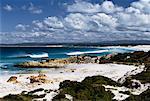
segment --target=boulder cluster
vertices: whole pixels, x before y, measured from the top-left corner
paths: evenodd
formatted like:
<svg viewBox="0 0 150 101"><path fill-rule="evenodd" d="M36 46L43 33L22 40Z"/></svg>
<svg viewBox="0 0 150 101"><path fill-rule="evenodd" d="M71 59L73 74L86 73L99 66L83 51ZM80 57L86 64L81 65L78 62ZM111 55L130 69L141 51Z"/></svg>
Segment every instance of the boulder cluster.
<svg viewBox="0 0 150 101"><path fill-rule="evenodd" d="M52 83L52 81L48 80L46 75L44 74L40 74L37 76L31 76L27 78L30 79L30 83Z"/></svg>
<svg viewBox="0 0 150 101"><path fill-rule="evenodd" d="M38 84L43 83L53 83L53 81L49 80L47 76L44 74L40 74L36 76L31 76L26 78L30 80L30 83L40 83ZM19 83L18 79L17 81L18 77L16 76L11 76L7 81L7 82L12 83Z"/></svg>

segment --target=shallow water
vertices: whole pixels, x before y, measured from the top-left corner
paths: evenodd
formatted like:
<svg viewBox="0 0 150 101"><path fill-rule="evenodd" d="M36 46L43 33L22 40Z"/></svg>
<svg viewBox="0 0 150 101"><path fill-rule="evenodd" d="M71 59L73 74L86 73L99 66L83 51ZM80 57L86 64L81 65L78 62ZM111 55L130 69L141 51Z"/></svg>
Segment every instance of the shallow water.
<svg viewBox="0 0 150 101"><path fill-rule="evenodd" d="M108 54L114 53L115 52L117 53L132 52L136 50L129 48L112 48L106 47L108 48L100 47L93 48L85 47L1 47L0 50L0 75L9 74L23 73L27 73L38 72L45 71L48 69L34 68L27 68L29 69L21 68L17 68L12 65L22 62L31 61L35 61L42 60L44 58L66 58L72 55L77 55L86 54L91 55L102 56Z"/></svg>

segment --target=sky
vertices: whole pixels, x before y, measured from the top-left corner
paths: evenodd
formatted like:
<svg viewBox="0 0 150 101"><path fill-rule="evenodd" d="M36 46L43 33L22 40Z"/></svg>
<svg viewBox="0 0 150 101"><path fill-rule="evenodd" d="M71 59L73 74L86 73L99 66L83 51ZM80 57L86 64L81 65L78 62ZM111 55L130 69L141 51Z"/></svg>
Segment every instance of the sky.
<svg viewBox="0 0 150 101"><path fill-rule="evenodd" d="M0 43L37 43L35 42L41 43L74 42L98 42L105 41L128 40L150 40L150 0L0 0L0 23L1 21L0 28Z"/></svg>

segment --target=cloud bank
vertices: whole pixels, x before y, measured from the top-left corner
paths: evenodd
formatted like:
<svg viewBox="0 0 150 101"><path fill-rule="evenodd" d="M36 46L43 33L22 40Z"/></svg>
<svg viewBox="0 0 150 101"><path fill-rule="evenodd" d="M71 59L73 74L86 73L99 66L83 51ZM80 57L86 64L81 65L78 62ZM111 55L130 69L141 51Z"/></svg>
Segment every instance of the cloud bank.
<svg viewBox="0 0 150 101"><path fill-rule="evenodd" d="M43 20L36 20L32 21L31 28L32 32L21 33L21 32L16 33L12 33L8 35L8 40L13 40L9 38L9 35L16 36L21 40L22 39L29 42L61 42L98 42L103 41L124 40L150 40L150 0L139 0L141 1L134 2L128 7L127 8L119 7L111 2L112 1L106 1L101 4L93 4L89 2L81 1L75 2L75 3L71 5L67 5L67 15L64 17L48 16L50 17L43 18ZM7 33L5 33L6 35L7 36ZM22 29L24 29L23 26Z"/></svg>

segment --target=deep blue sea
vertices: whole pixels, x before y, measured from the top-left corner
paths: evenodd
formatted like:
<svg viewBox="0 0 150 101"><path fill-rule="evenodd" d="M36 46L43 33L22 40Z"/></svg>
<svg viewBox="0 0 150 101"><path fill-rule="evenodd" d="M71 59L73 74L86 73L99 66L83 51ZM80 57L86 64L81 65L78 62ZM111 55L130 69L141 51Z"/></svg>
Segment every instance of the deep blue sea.
<svg viewBox="0 0 150 101"><path fill-rule="evenodd" d="M113 52L117 53L132 52L136 50L129 48L112 48L106 47L108 48L101 47L97 47L93 48L89 47L1 47L0 50L0 75L14 73L22 73L35 72L41 70L45 70L42 68L36 68L32 69L28 68L29 69L23 68L19 68L12 66L15 64L28 61L38 61L43 59L44 58L49 58L53 59L58 58L64 58L68 57L72 55L79 55L84 54L93 55L102 56L108 54L115 53Z"/></svg>

